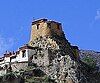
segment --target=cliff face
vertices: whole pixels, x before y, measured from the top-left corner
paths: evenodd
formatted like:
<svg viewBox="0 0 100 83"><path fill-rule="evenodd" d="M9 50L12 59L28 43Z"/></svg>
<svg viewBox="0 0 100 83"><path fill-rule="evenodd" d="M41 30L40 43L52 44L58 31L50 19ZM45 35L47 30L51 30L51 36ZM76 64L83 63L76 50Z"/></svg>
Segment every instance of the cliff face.
<svg viewBox="0 0 100 83"><path fill-rule="evenodd" d="M10 77L15 77L12 79L15 79L16 83L54 83L98 83L100 82L99 77L99 72L96 66L95 61L93 58L98 59L94 57L92 58L86 57L85 59L84 56L91 55L96 56L93 54L96 54L99 58L99 53L98 55L94 52L90 52L79 50L77 46L72 46L65 37L64 33L62 30L61 24L57 22L51 21L47 21L46 19L42 19L37 21L32 22L32 28L30 42L29 40L28 46L32 49L27 51L29 56L28 55L28 60L27 65L23 70L15 71L13 72L15 73L14 75L12 71L11 74L6 76L6 79L7 77L9 82L10 82L9 75ZM15 64L11 64L11 66L14 70L13 65ZM5 81L1 81L1 83L3 82ZM20 63L21 65L23 64L21 63ZM3 79L5 78L4 76ZM42 80L39 79L41 78ZM36 80L37 82L34 81ZM31 78L33 79L30 79ZM23 82L20 82L21 81Z"/></svg>
<svg viewBox="0 0 100 83"><path fill-rule="evenodd" d="M82 60L87 57L92 58L95 62L97 64L95 64L99 69L100 72L100 52L98 52L91 50L80 50L79 53L81 61Z"/></svg>
<svg viewBox="0 0 100 83"><path fill-rule="evenodd" d="M83 52L85 51L80 51L77 46L71 46L67 39L66 39L63 31L61 25L59 27L59 23L52 21L42 20L37 21L33 22L32 28L31 37L29 44L29 45L33 47L37 47L38 49L35 50L35 54L33 54L33 59L31 59L31 62L36 64L42 71L46 73L46 75L50 76L50 78L55 80L58 83L88 83L93 82L98 83L99 80L98 78L92 79L94 75L99 76L99 73L97 73L98 71L96 66L95 68L95 61L91 59L88 60L92 60L94 62L90 62L88 65L85 61L88 59L86 58L86 60L82 59L84 53ZM37 34L33 35L35 34L33 33L39 33ZM49 32L49 33L46 32L50 31ZM96 81L97 79L98 81Z"/></svg>
<svg viewBox="0 0 100 83"><path fill-rule="evenodd" d="M100 75L100 52L98 52L91 50L80 50L79 53L80 56L80 60L82 63L80 67L80 71L81 69L86 78L88 83L99 83L100 81L100 77L99 79Z"/></svg>
<svg viewBox="0 0 100 83"><path fill-rule="evenodd" d="M85 77L84 76L80 70L78 69L79 63L78 63L79 61L78 48L75 47L70 45L70 44L67 39L66 39L63 31L60 31L63 29L58 29L58 31L60 35L57 34L56 30L53 29L57 29L55 28L57 27L52 25L53 23L51 22L49 21L49 27L45 27L47 26L41 27L41 25L43 26L43 22L45 26L45 22L48 24L48 21L40 21L40 19L38 23L38 21L33 24L32 30L33 30L31 34L32 35L30 40L29 45L33 47L37 47L39 49L35 49L35 54L33 54L31 61L33 63L37 64L37 66L49 76L53 79L58 83L77 83L86 81ZM35 24L38 26L36 27L40 27L40 31L36 29L39 34L41 31L41 34L37 35L34 35L34 30L36 33L35 28L36 28ZM49 35L45 33L45 35L43 35L44 33L42 29L43 28L47 28L45 29L50 31L50 34ZM54 22L55 25L58 23ZM50 24L51 23L51 25Z"/></svg>
<svg viewBox="0 0 100 83"><path fill-rule="evenodd" d="M41 38L39 39L38 37L38 40L35 40L31 42L33 47L37 47L40 48L40 55L38 51L34 56L33 54L33 57L32 62L37 64L40 68L42 70L49 76L53 79L54 79L59 83L63 83L64 81L67 82L71 81L72 83L76 82L74 83L78 83L79 82L81 78L80 79L80 75L83 75L79 73L81 73L78 69L77 71L78 66L77 61L78 63L78 59L79 58L75 57L74 52L71 46L68 41L64 38L62 36L62 38L54 36L51 37ZM64 43L64 44L62 43L63 41Z"/></svg>

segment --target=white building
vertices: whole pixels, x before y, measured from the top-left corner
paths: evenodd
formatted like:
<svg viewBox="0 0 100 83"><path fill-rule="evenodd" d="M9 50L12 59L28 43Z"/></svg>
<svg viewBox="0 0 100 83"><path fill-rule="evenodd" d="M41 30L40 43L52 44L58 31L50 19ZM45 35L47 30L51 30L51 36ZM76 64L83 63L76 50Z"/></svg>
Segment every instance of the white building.
<svg viewBox="0 0 100 83"><path fill-rule="evenodd" d="M5 69L5 65L9 65L7 66L8 68L11 64L12 70L16 71L17 70L24 69L27 65L28 67L28 62L29 62L32 56L33 53L34 55L34 47L28 46L29 45L25 45L21 47L18 49L18 51L12 53L10 52L6 52L4 55L4 57L0 58L0 67L3 69ZM1 71L1 70L0 69L0 71Z"/></svg>
<svg viewBox="0 0 100 83"><path fill-rule="evenodd" d="M3 67L4 65L4 57L0 58L0 66Z"/></svg>

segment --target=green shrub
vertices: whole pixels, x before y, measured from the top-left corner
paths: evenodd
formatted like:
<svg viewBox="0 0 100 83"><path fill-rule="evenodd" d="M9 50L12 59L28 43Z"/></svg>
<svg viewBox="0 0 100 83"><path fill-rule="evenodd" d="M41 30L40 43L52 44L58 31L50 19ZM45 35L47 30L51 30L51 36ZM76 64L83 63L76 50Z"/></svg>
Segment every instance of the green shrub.
<svg viewBox="0 0 100 83"><path fill-rule="evenodd" d="M93 58L89 56L87 56L83 58L82 61L91 67L94 68L96 67L96 60Z"/></svg>

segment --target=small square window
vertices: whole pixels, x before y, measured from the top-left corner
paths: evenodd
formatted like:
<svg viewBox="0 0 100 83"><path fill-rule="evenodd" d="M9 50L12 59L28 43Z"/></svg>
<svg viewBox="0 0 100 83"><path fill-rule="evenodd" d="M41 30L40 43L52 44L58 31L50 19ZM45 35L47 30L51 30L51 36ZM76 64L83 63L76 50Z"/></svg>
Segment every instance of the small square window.
<svg viewBox="0 0 100 83"><path fill-rule="evenodd" d="M22 56L23 58L26 57L26 50L22 51Z"/></svg>
<svg viewBox="0 0 100 83"><path fill-rule="evenodd" d="M51 23L48 23L48 28L51 28Z"/></svg>
<svg viewBox="0 0 100 83"><path fill-rule="evenodd" d="M60 29L60 25L58 23L57 28L59 31Z"/></svg>
<svg viewBox="0 0 100 83"><path fill-rule="evenodd" d="M41 24L37 24L37 29L39 29L39 25Z"/></svg>

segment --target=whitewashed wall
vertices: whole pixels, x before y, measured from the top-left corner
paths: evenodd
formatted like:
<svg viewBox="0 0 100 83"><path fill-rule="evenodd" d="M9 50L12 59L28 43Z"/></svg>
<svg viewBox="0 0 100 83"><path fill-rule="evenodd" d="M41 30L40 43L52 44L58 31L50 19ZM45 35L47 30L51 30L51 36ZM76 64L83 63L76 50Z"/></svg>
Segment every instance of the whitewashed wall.
<svg viewBox="0 0 100 83"><path fill-rule="evenodd" d="M4 60L0 62L0 66L3 67L4 65Z"/></svg>
<svg viewBox="0 0 100 83"><path fill-rule="evenodd" d="M9 63L10 61L10 57L5 57L4 60L5 63Z"/></svg>
<svg viewBox="0 0 100 83"><path fill-rule="evenodd" d="M24 49L26 50L26 57L22 57L22 51L19 51L21 52L17 55L16 60L16 61L21 62L29 61L28 60L28 49Z"/></svg>

